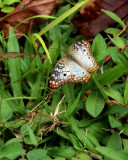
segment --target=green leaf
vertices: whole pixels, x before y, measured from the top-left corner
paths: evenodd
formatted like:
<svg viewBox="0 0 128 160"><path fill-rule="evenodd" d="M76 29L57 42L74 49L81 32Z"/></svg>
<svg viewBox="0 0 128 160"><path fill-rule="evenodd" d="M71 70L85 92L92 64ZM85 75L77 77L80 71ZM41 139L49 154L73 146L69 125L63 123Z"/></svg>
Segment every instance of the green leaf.
<svg viewBox="0 0 128 160"><path fill-rule="evenodd" d="M5 0L3 1L4 5L10 5L17 2L21 2L21 0Z"/></svg>
<svg viewBox="0 0 128 160"><path fill-rule="evenodd" d="M14 160L15 159L19 156L23 154L25 154L25 152L22 147L20 143L12 143L7 145L6 145L0 149L0 158L6 157Z"/></svg>
<svg viewBox="0 0 128 160"><path fill-rule="evenodd" d="M47 155L47 151L43 149L36 149L29 151L27 154L27 156L28 160L45 160Z"/></svg>
<svg viewBox="0 0 128 160"><path fill-rule="evenodd" d="M104 100L101 94L99 93L101 92L94 91L96 92L92 92L88 97L86 103L86 109L88 113L94 117L97 117L102 111L104 107Z"/></svg>
<svg viewBox="0 0 128 160"><path fill-rule="evenodd" d="M49 32L49 38L53 41L55 41L56 37L59 37L60 39L61 35L61 30L59 25L56 25L56 26L50 29Z"/></svg>
<svg viewBox="0 0 128 160"><path fill-rule="evenodd" d="M114 132L110 137L108 140L107 145L107 147L109 147L117 151L121 151L122 149L122 141L120 136L118 132Z"/></svg>
<svg viewBox="0 0 128 160"><path fill-rule="evenodd" d="M121 49L125 48L125 44L121 38L115 35L114 34L114 38L111 38L109 35L110 40L119 48L123 48Z"/></svg>
<svg viewBox="0 0 128 160"><path fill-rule="evenodd" d="M101 118L103 119L99 119L101 120L97 122L94 122L90 125L86 127L88 129L88 133L94 136L95 136L95 138L99 141L97 142L101 142L102 143L105 137L106 137L111 134L109 134L109 133L102 129L104 128L108 128L111 126L108 125L108 121L106 120L105 122L105 118Z"/></svg>
<svg viewBox="0 0 128 160"><path fill-rule="evenodd" d="M127 137L128 135L128 124L126 123L124 124L120 127L118 127L118 130L122 132L122 134L126 135Z"/></svg>
<svg viewBox="0 0 128 160"><path fill-rule="evenodd" d="M107 100L109 99L106 94L103 87L102 87L98 81L94 78L93 74L92 72L92 77L97 87L106 101Z"/></svg>
<svg viewBox="0 0 128 160"><path fill-rule="evenodd" d="M113 61L115 62L113 63L120 64L124 64L128 69L128 61L124 55L122 53L118 52L117 47L109 47L109 51L110 55L111 56Z"/></svg>
<svg viewBox="0 0 128 160"><path fill-rule="evenodd" d="M52 157L63 157L68 159L69 158L70 158L76 154L77 150L76 150L72 147L65 146L63 147L53 147L49 148L51 147L47 148L48 152L48 155Z"/></svg>
<svg viewBox="0 0 128 160"><path fill-rule="evenodd" d="M18 143L23 142L23 139L21 138L13 138L6 142L7 145L13 143L17 143L20 142Z"/></svg>
<svg viewBox="0 0 128 160"><path fill-rule="evenodd" d="M78 126L79 123L78 122L71 114L71 116L67 118L69 118L70 125L71 123L71 128L75 133L82 144L83 144L84 148L91 149L95 147L95 145L97 145L98 144L96 140L95 142L96 139L94 137L92 138L93 137L88 137L88 136L85 130L84 129L80 129Z"/></svg>
<svg viewBox="0 0 128 160"><path fill-rule="evenodd" d="M120 29L116 28L107 28L104 32L109 34L116 35L120 33L122 31Z"/></svg>
<svg viewBox="0 0 128 160"><path fill-rule="evenodd" d="M109 16L116 21L124 28L126 26L122 20L115 14L112 12L102 9L102 11L108 15Z"/></svg>
<svg viewBox="0 0 128 160"><path fill-rule="evenodd" d="M43 47L45 52L47 55L50 62L51 63L52 63L50 55L48 50L44 41L39 34L35 33L31 36L34 37L36 37L40 42ZM31 41L34 42L34 46L35 45L35 41Z"/></svg>
<svg viewBox="0 0 128 160"><path fill-rule="evenodd" d="M97 78L97 79L101 86L108 84L110 84L115 81L124 74L128 72L127 68L122 64L120 64L112 68L110 68L110 69L106 71Z"/></svg>
<svg viewBox="0 0 128 160"><path fill-rule="evenodd" d="M37 142L36 137L33 132L31 128L28 126L27 126L29 131L29 135L32 143L33 145L37 145Z"/></svg>
<svg viewBox="0 0 128 160"><path fill-rule="evenodd" d="M13 114L13 112L10 106L6 101L2 101L1 104L1 111L0 115L1 113L0 120L0 121L5 122L11 118Z"/></svg>
<svg viewBox="0 0 128 160"><path fill-rule="evenodd" d="M14 9L15 8L10 6L6 6L2 8L1 11L5 13L9 13L13 11Z"/></svg>
<svg viewBox="0 0 128 160"><path fill-rule="evenodd" d="M0 8L3 8L4 4L3 4L2 0L0 0Z"/></svg>
<svg viewBox="0 0 128 160"><path fill-rule="evenodd" d="M108 96L119 102L123 104L124 103L122 95L120 94L121 93L116 90L112 88L108 88L104 87L104 90L107 96Z"/></svg>
<svg viewBox="0 0 128 160"><path fill-rule="evenodd" d="M128 58L128 48L125 48L124 53L127 58Z"/></svg>
<svg viewBox="0 0 128 160"><path fill-rule="evenodd" d="M79 141L77 137L72 134L68 134L70 140L73 145L74 148L78 150L81 150L83 147L81 143Z"/></svg>
<svg viewBox="0 0 128 160"><path fill-rule="evenodd" d="M122 126L122 125L117 119L110 115L108 117L110 125L112 128L116 128Z"/></svg>
<svg viewBox="0 0 128 160"><path fill-rule="evenodd" d="M128 139L123 139L123 143L124 151L128 152Z"/></svg>
<svg viewBox="0 0 128 160"><path fill-rule="evenodd" d="M65 96L65 101L71 102L69 104L73 103L74 101L74 88L72 83L68 83L62 86L63 92Z"/></svg>
<svg viewBox="0 0 128 160"><path fill-rule="evenodd" d="M95 38L92 45L92 51L95 58L96 58L97 62L100 62L101 66L104 59L107 55L107 46L105 41L103 37L99 34L95 37Z"/></svg>
<svg viewBox="0 0 128 160"><path fill-rule="evenodd" d="M127 78L125 86L124 95L124 101L125 105L128 105L128 78Z"/></svg>
<svg viewBox="0 0 128 160"><path fill-rule="evenodd" d="M92 160L92 159L88 154L84 153L80 153L75 156L76 157L71 158L71 160ZM99 157L100 157L100 156L99 155Z"/></svg>
<svg viewBox="0 0 128 160"><path fill-rule="evenodd" d="M127 160L128 154L128 153L127 153L116 151L115 150L108 147L100 147L100 146L95 149L98 151L103 155L111 159L112 160Z"/></svg>

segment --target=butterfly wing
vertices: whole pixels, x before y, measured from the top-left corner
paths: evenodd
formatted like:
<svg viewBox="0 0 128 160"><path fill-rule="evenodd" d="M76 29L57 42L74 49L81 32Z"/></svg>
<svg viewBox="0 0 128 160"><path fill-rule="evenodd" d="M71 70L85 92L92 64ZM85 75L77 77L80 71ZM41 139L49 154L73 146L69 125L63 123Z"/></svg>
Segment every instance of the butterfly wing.
<svg viewBox="0 0 128 160"><path fill-rule="evenodd" d="M95 59L92 54L90 43L88 41L82 40L83 41L79 41L71 45L70 49L69 47L69 52L76 61L86 70L90 72L97 70L97 69L99 66L97 64Z"/></svg>
<svg viewBox="0 0 128 160"><path fill-rule="evenodd" d="M66 56L62 58L61 58L57 63L54 68L52 73L50 77L49 86L49 87L54 88L56 88L63 84L70 82L71 82L75 83L84 81L87 82L91 75L84 69L75 61L71 58L67 56Z"/></svg>

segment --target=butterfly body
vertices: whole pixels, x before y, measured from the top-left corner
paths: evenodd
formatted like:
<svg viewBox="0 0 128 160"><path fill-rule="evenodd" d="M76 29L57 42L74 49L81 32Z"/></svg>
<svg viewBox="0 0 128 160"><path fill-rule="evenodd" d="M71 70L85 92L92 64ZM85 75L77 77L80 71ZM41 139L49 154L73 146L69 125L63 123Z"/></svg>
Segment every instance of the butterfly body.
<svg viewBox="0 0 128 160"><path fill-rule="evenodd" d="M63 84L70 82L76 83L81 82L87 82L90 77L91 76L89 72L95 71L98 67L98 66L93 56L92 55L91 47L89 43L89 42L82 40L84 41L79 41L73 44L69 47L69 53L68 55L61 58L56 64L50 77L50 79L49 86L52 88L56 88Z"/></svg>

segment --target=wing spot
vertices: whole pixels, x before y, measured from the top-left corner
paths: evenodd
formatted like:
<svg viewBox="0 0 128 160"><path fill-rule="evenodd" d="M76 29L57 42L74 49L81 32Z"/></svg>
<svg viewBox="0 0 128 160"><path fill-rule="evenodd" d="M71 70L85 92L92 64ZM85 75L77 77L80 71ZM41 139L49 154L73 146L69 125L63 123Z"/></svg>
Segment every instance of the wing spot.
<svg viewBox="0 0 128 160"><path fill-rule="evenodd" d="M66 73L62 74L65 76L66 76Z"/></svg>

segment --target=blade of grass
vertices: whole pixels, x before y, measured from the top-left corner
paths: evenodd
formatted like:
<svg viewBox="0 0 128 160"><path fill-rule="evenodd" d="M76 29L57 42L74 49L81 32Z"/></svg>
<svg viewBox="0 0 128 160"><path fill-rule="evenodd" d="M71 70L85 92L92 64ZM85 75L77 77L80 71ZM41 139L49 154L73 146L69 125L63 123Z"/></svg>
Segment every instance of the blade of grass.
<svg viewBox="0 0 128 160"><path fill-rule="evenodd" d="M35 37L39 40L43 47L48 57L51 64L52 64L52 61L48 50L43 40L39 34L35 33L31 36L34 37ZM33 40L33 42L34 42L34 41Z"/></svg>
<svg viewBox="0 0 128 160"><path fill-rule="evenodd" d="M44 18L55 19L56 17L45 15L35 15L37 16L33 16L26 19L17 24L14 28L15 29L23 23L29 20L37 18Z"/></svg>
<svg viewBox="0 0 128 160"><path fill-rule="evenodd" d="M53 21L43 29L39 32L40 37L42 35L49 30L62 21L74 12L76 11L86 3L90 1L91 0L85 0L83 1L78 4L77 4L68 11L63 14L55 20Z"/></svg>

